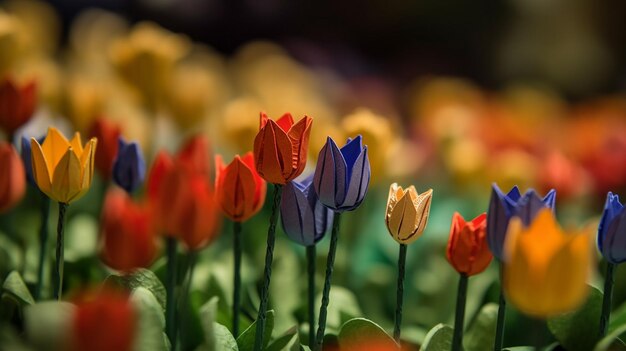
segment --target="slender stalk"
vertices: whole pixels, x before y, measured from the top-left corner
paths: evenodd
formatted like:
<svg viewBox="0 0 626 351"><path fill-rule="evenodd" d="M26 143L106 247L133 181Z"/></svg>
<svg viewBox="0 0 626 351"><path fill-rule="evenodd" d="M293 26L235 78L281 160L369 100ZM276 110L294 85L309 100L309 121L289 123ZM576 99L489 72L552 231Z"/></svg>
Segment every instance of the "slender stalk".
<svg viewBox="0 0 626 351"><path fill-rule="evenodd" d="M531 322L532 322L532 338L534 349L537 351L541 350L543 346L543 339L544 321L540 319L533 318Z"/></svg>
<svg viewBox="0 0 626 351"><path fill-rule="evenodd" d="M405 275L405 266L407 249L407 245L401 243L399 246L398 270L397 285L397 296L395 317L394 334L394 338L398 343L400 342L401 330L402 315L403 305L403 295Z"/></svg>
<svg viewBox="0 0 626 351"><path fill-rule="evenodd" d="M190 251L188 254L188 265L185 279L185 283L179 299L178 300L178 319L174 332L175 338L174 336L175 343L172 343L171 350L176 350L179 330L178 326L182 326L184 321L184 315L186 310L189 303L191 285L193 277L195 267L197 259L197 251Z"/></svg>
<svg viewBox="0 0 626 351"><path fill-rule="evenodd" d="M234 281L233 304L232 316L233 314L232 326L233 334L236 339L239 335L239 316L240 306L241 272L241 258L242 254L241 239L241 233L242 223L235 221L233 224L233 239L234 261Z"/></svg>
<svg viewBox="0 0 626 351"><path fill-rule="evenodd" d="M166 278L166 326L165 330L171 345L173 351L176 347L176 330L175 325L176 321L175 316L176 304L176 300L177 270L177 239L173 237L166 237L166 244L167 267Z"/></svg>
<svg viewBox="0 0 626 351"><path fill-rule="evenodd" d="M602 310L600 319L600 323L599 338L601 339L607 334L609 323L611 310L613 290L614 278L614 272L615 264L608 262L607 263L604 286L604 292Z"/></svg>
<svg viewBox="0 0 626 351"><path fill-rule="evenodd" d="M282 196L282 185L278 184L274 184L274 196L270 220L270 225L268 229L268 233L266 251L263 286L261 293L261 298L258 313L254 347L254 351L259 351L262 349L266 319L266 312L268 304L269 290L271 275L275 238L276 225L278 220L279 209Z"/></svg>
<svg viewBox="0 0 626 351"><path fill-rule="evenodd" d="M499 303L497 319L496 330L494 345L493 351L499 351L503 348L504 332L505 322L506 302L502 285L503 282L502 277L502 263L500 266L500 282Z"/></svg>
<svg viewBox="0 0 626 351"><path fill-rule="evenodd" d="M327 310L329 302L329 297L331 286L331 281L333 270L338 239L340 224L341 213L336 211L334 218L329 251L327 259L327 263L322 298L322 303L320 308L315 351L321 351L322 349L327 317Z"/></svg>
<svg viewBox="0 0 626 351"><path fill-rule="evenodd" d="M308 280L308 312L309 334L309 340L308 342L309 346L315 345L315 282L316 260L316 248L315 244L306 247L307 262Z"/></svg>
<svg viewBox="0 0 626 351"><path fill-rule="evenodd" d="M468 279L468 275L461 273L459 281L458 288L456 307L455 320L454 330L452 344L452 351L458 351L462 350L462 344L464 325L465 310L467 293Z"/></svg>
<svg viewBox="0 0 626 351"><path fill-rule="evenodd" d="M43 286L43 282L44 270L46 258L46 251L48 243L48 230L49 216L50 200L45 194L41 193L41 215L42 221L39 234L40 242L39 260L38 264L37 277L37 282L35 287L34 296L36 301L40 300L41 296L41 291Z"/></svg>
<svg viewBox="0 0 626 351"><path fill-rule="evenodd" d="M68 204L63 203L59 202L58 206L59 208L59 212L57 226L56 260L54 275L55 286L54 297L56 300L60 300L62 295L63 283L64 261L64 237L65 217L66 211Z"/></svg>

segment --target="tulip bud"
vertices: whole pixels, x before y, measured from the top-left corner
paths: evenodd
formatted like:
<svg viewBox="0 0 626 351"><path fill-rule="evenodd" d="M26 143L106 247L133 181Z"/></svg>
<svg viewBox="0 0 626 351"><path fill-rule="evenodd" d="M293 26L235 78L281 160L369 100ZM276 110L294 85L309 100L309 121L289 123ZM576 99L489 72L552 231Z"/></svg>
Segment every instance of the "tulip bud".
<svg viewBox="0 0 626 351"><path fill-rule="evenodd" d="M313 245L323 238L325 232L329 230L333 222L334 212L323 205L319 200L313 186L313 178L310 176L301 182L294 181L287 183L283 189L282 200L280 209L282 226L285 232L290 239L304 246L308 246Z"/></svg>
<svg viewBox="0 0 626 351"><path fill-rule="evenodd" d="M0 83L0 128L10 135L14 134L16 130L30 120L35 110L37 101L36 94L36 85L34 81L28 83L20 87L14 80L7 78Z"/></svg>
<svg viewBox="0 0 626 351"><path fill-rule="evenodd" d="M515 216L520 217L524 225L529 225L540 210L544 208L549 208L554 211L556 192L555 190L549 191L544 198L540 198L534 190L529 190L522 196L517 186L514 186L506 195L500 190L496 184L493 184L489 207L487 214L487 237L489 246L492 254L500 260L503 260L503 252L507 229L510 219Z"/></svg>
<svg viewBox="0 0 626 351"><path fill-rule="evenodd" d="M253 155L250 151L242 159L238 154L235 158L228 166L224 165L221 155L216 155L216 178L215 183L216 199L222 210L227 217L234 221L242 222L248 219L260 211L264 203L266 194L266 182L259 176L254 167L254 159Z"/></svg>
<svg viewBox="0 0 626 351"><path fill-rule="evenodd" d="M150 222L149 213L147 209L132 202L127 193L118 189L111 189L107 193L104 203L101 219L101 241L100 256L103 262L109 267L119 271L130 272L138 268L148 268L155 258L157 251L154 232Z"/></svg>
<svg viewBox="0 0 626 351"><path fill-rule="evenodd" d="M24 166L18 154L11 144L4 142L0 142L0 165L2 165L2 169L0 172L0 214L10 209L18 203L22 198L25 192L25 181L26 179Z"/></svg>
<svg viewBox="0 0 626 351"><path fill-rule="evenodd" d="M550 317L574 310L584 302L588 292L587 280L591 271L592 258L591 241L587 232L565 233L560 229L550 208L542 208L529 226L525 227L521 219L515 216L509 225L506 242L503 278L503 287L508 300L521 311L532 316L542 318Z"/></svg>
<svg viewBox="0 0 626 351"><path fill-rule="evenodd" d="M138 144L135 142L128 143L120 137L118 147L118 154L114 161L112 170L114 182L129 193L131 193L143 183L145 176L145 162Z"/></svg>
<svg viewBox="0 0 626 351"><path fill-rule="evenodd" d="M486 214L484 213L475 218L471 222L466 222L458 212L454 212L446 254L449 262L457 272L470 276L480 273L487 268L493 257L488 247L486 239Z"/></svg>
<svg viewBox="0 0 626 351"><path fill-rule="evenodd" d="M419 195L414 186L404 189L394 182L390 187L389 195L386 210L386 224L390 234L399 244L410 244L421 236L427 224L429 215L432 196L432 188Z"/></svg>
<svg viewBox="0 0 626 351"><path fill-rule="evenodd" d="M98 139L98 151L95 155L95 167L103 178L107 180L111 179L113 164L116 157L117 157L119 144L118 140L121 134L121 127L108 119L102 118L98 118L93 124L90 130L90 136Z"/></svg>
<svg viewBox="0 0 626 351"><path fill-rule="evenodd" d="M261 177L267 181L274 184L285 184L294 179L302 173L306 165L308 143L312 121L310 117L306 116L294 124L291 114L287 113L281 117L276 121L269 119L265 113L261 113L260 118L260 129L254 140L254 152L256 169Z"/></svg>
<svg viewBox="0 0 626 351"><path fill-rule="evenodd" d="M349 139L345 146L339 149L334 141L329 137L326 144L320 152L315 172L314 181L315 189L321 202L326 206L335 211L350 211L356 209L363 201L368 189L371 174L369 160L367 154L367 146L362 146L362 139L360 135L353 139Z"/></svg>
<svg viewBox="0 0 626 351"><path fill-rule="evenodd" d="M626 246L623 241L626 240L626 211L620 202L618 195L609 192L607 198L601 220L598 227L597 244L600 252L607 261L614 264L618 264L626 261Z"/></svg>

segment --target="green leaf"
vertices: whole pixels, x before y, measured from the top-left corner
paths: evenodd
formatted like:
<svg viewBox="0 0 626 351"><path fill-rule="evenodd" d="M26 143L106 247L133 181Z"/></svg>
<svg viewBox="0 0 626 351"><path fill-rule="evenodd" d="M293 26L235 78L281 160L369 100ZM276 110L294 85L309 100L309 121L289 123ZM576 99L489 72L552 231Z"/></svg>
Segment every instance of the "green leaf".
<svg viewBox="0 0 626 351"><path fill-rule="evenodd" d="M160 304L150 290L142 287L137 287L133 292L131 296L131 302L138 313L138 323L137 334L134 341L134 350L140 351L145 350L165 351L169 349L169 343L163 332L165 324L165 318Z"/></svg>
<svg viewBox="0 0 626 351"><path fill-rule="evenodd" d="M16 271L12 271L7 277L3 284L2 288L5 292L9 293L18 299L22 303L27 305L31 305L35 304L35 302L20 274Z"/></svg>
<svg viewBox="0 0 626 351"><path fill-rule="evenodd" d="M464 349L467 351L476 351L487 350L493 347L495 339L495 334L498 310L498 305L494 303L490 303L483 306L473 322L465 334L463 341Z"/></svg>
<svg viewBox="0 0 626 351"><path fill-rule="evenodd" d="M592 350L598 341L598 330L597 326L599 322L603 299L603 294L596 288L590 287L590 293L585 304L580 307L577 311L572 312L548 319L547 324L549 329L562 346L569 351L585 351Z"/></svg>
<svg viewBox="0 0 626 351"><path fill-rule="evenodd" d="M214 296L201 307L199 311L200 320L203 331L204 337L204 343L208 350L215 350L216 344L216 338L214 326L215 321L217 313L217 309L219 298L216 296Z"/></svg>
<svg viewBox="0 0 626 351"><path fill-rule="evenodd" d="M216 351L238 351L239 349L237 342L234 337L228 329L227 327L221 324L214 322L213 325L214 335L215 339Z"/></svg>
<svg viewBox="0 0 626 351"><path fill-rule="evenodd" d="M449 351L451 348L452 339L453 335L453 329L449 326L442 324L438 324L430 330L426 336L423 344L421 348L422 351Z"/></svg>
<svg viewBox="0 0 626 351"><path fill-rule="evenodd" d="M284 334L279 337L270 345L268 347L265 351L273 351L292 350L295 344L299 347L297 328L297 325L287 330Z"/></svg>
<svg viewBox="0 0 626 351"><path fill-rule="evenodd" d="M610 332L610 333L597 343L593 351L626 350L626 346L622 340L619 337L621 334L626 333L626 324L624 324L619 327Z"/></svg>
<svg viewBox="0 0 626 351"><path fill-rule="evenodd" d="M111 275L105 279L105 283L122 287L132 292L133 291L140 287L147 289L153 294L164 312L165 308L166 298L166 291L164 286L155 274L147 269L141 268L136 270L132 274L126 275Z"/></svg>
<svg viewBox="0 0 626 351"><path fill-rule="evenodd" d="M67 336L71 330L73 318L76 308L73 304L67 302L48 301L28 306L24 309L25 333L30 343L38 349L52 350L56 349L63 350L68 349L67 340Z"/></svg>
<svg viewBox="0 0 626 351"><path fill-rule="evenodd" d="M351 349L367 343L373 340L377 341L388 342L395 345L395 341L377 324L365 318L354 318L345 323L341 328L338 337L340 348L344 348Z"/></svg>
<svg viewBox="0 0 626 351"><path fill-rule="evenodd" d="M249 351L253 350L254 346L255 339L256 333L256 325L257 321L254 321L236 340L240 351ZM269 310L266 314L266 323L264 332L263 345L262 349L265 349L269 343L274 325L274 310Z"/></svg>

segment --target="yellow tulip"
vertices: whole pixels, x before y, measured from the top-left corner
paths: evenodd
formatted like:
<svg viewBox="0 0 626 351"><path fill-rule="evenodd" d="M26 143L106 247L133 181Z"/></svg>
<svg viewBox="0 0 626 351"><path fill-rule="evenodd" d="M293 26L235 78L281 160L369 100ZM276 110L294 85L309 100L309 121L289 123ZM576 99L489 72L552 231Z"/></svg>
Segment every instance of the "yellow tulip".
<svg viewBox="0 0 626 351"><path fill-rule="evenodd" d="M574 310L584 302L588 292L587 279L589 275L592 256L592 243L588 232L564 233L559 227L551 210L546 208L541 210L529 227L525 228L519 218L515 217L510 222L505 245L505 258L503 284L508 300L521 311L531 316L545 318Z"/></svg>
<svg viewBox="0 0 626 351"><path fill-rule="evenodd" d="M427 224L433 192L431 188L425 192L418 194L414 186L404 189L395 182L390 187L389 195L386 210L386 224L390 234L399 244L409 244L421 236Z"/></svg>
<svg viewBox="0 0 626 351"><path fill-rule="evenodd" d="M94 167L94 157L97 143L97 139L93 138L88 141L83 149L78 131L70 142L56 128L50 127L44 142L40 145L35 138L31 138L33 176L40 190L52 199L61 203L67 204L82 197L88 190L91 185Z"/></svg>

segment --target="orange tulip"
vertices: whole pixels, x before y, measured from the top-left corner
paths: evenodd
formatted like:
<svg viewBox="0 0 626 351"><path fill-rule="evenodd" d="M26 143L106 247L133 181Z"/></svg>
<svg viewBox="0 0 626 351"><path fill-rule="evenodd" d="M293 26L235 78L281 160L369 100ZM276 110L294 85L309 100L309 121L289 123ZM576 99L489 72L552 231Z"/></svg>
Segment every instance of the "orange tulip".
<svg viewBox="0 0 626 351"><path fill-rule="evenodd" d="M126 294L114 291L105 290L94 293L83 295L78 302L72 325L70 350L75 351L108 351L112 350L123 351L129 351L133 349L133 342L137 331L138 317Z"/></svg>
<svg viewBox="0 0 626 351"><path fill-rule="evenodd" d="M98 151L95 155L95 167L103 178L107 180L111 179L113 164L118 152L118 140L121 133L121 127L115 123L105 118L99 118L92 125L89 133L91 137L95 137L98 141Z"/></svg>
<svg viewBox="0 0 626 351"><path fill-rule="evenodd" d="M11 135L21 126L30 120L35 110L36 104L36 83L32 81L22 86L20 86L10 78L5 78L0 85L0 128L10 135Z"/></svg>
<svg viewBox="0 0 626 351"><path fill-rule="evenodd" d="M486 238L486 213L481 214L468 223L458 212L454 212L446 254L448 260L457 272L470 276L480 273L487 268L493 257L489 249Z"/></svg>
<svg viewBox="0 0 626 351"><path fill-rule="evenodd" d="M106 265L118 271L129 272L138 268L148 268L156 257L157 247L149 216L147 209L133 202L126 192L113 187L106 195L101 218L101 240L100 257Z"/></svg>
<svg viewBox="0 0 626 351"><path fill-rule="evenodd" d="M312 121L310 117L304 116L301 120L294 124L293 117L288 113L285 114L276 121L269 119L266 114L262 112L260 116L260 129L254 141L254 152L256 169L261 177L267 181L274 184L285 184L300 175L305 168L308 148L308 143Z"/></svg>
<svg viewBox="0 0 626 351"><path fill-rule="evenodd" d="M233 221L242 222L248 219L260 211L264 203L266 192L266 183L258 174L254 166L254 158L252 153L248 152L242 159L238 154L227 167L223 162L221 155L216 155L216 175L215 188L217 201L221 208L223 213Z"/></svg>
<svg viewBox="0 0 626 351"><path fill-rule="evenodd" d="M22 198L25 192L26 180L25 170L21 159L14 148L10 143L0 142L0 165L2 165L2 169L0 171L0 213L4 212L16 205Z"/></svg>

